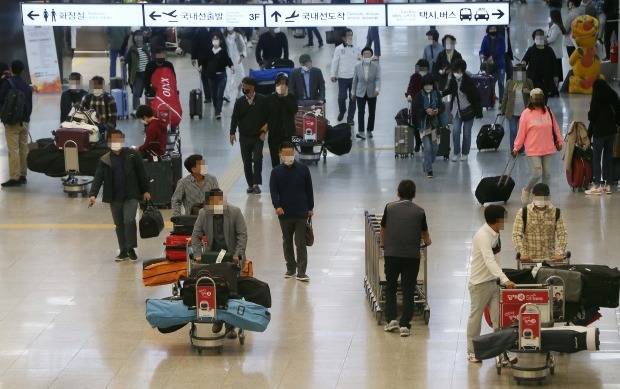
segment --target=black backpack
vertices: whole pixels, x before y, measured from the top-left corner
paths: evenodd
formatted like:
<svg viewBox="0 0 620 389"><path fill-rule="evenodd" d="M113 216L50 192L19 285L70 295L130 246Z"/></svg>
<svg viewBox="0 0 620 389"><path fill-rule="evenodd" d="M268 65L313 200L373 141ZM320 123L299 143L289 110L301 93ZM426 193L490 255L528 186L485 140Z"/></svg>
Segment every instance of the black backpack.
<svg viewBox="0 0 620 389"><path fill-rule="evenodd" d="M5 101L0 113L0 119L4 124L15 125L22 122L25 108L25 96L23 92L16 88L12 80L9 77L7 80L11 87L6 96Z"/></svg>

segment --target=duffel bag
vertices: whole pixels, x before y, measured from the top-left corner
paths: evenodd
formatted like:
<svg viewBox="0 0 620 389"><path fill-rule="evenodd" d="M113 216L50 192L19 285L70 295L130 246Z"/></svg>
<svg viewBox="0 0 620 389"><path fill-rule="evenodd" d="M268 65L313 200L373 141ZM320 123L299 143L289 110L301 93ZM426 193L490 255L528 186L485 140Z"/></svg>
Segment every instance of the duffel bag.
<svg viewBox="0 0 620 389"><path fill-rule="evenodd" d="M620 272L617 268L613 268L603 265L578 265L560 265L553 268L580 272L582 276L582 291L581 296L586 307L598 307L617 308L620 304Z"/></svg>
<svg viewBox="0 0 620 389"><path fill-rule="evenodd" d="M230 292L228 282L222 277L212 275L207 270L202 270L194 277L188 278L184 280L180 293L184 305L188 307L196 307L196 284L199 279L203 277L208 277L212 279L215 284L216 289L216 302L217 308L224 308L230 297ZM211 283L203 280L200 285L208 285Z"/></svg>
<svg viewBox="0 0 620 389"><path fill-rule="evenodd" d="M574 353L580 351L595 351L599 350L600 343L599 336L599 329L595 327L571 326L564 326L562 327L543 328L541 332L541 349L543 350L567 353Z"/></svg>
<svg viewBox="0 0 620 389"><path fill-rule="evenodd" d="M151 326L163 329L184 325L196 319L196 310L186 307L181 300L157 299L146 299L146 318Z"/></svg>
<svg viewBox="0 0 620 389"><path fill-rule="evenodd" d="M582 277L578 272L550 267L544 266L537 269L536 278L536 283L540 284L545 283L548 277L555 276L560 277L564 283L564 301L571 303L579 303L582 291Z"/></svg>
<svg viewBox="0 0 620 389"><path fill-rule="evenodd" d="M503 272L509 280L517 284L534 284L535 280L532 274L531 269L502 269Z"/></svg>
<svg viewBox="0 0 620 389"><path fill-rule="evenodd" d="M473 340L474 353L477 360L481 360L493 358L503 353L508 350L516 347L518 338L518 328L506 328L487 334L476 337Z"/></svg>
<svg viewBox="0 0 620 389"><path fill-rule="evenodd" d="M242 296L247 301L255 303L270 309L272 303L269 285L268 284L253 277L241 277L238 281L238 294Z"/></svg>
<svg viewBox="0 0 620 389"><path fill-rule="evenodd" d="M155 286L172 284L187 276L187 265L185 261L178 262L168 261L165 259L156 259L143 262L143 284L146 286Z"/></svg>
<svg viewBox="0 0 620 389"><path fill-rule="evenodd" d="M238 328L256 332L264 332L270 321L270 313L264 306L243 300L232 299L228 301L226 309L217 309L217 319Z"/></svg>
<svg viewBox="0 0 620 389"><path fill-rule="evenodd" d="M150 201L147 201L142 217L140 218L139 225L140 237L143 239L151 238L159 236L164 227L164 222L163 217L160 211L154 207Z"/></svg>

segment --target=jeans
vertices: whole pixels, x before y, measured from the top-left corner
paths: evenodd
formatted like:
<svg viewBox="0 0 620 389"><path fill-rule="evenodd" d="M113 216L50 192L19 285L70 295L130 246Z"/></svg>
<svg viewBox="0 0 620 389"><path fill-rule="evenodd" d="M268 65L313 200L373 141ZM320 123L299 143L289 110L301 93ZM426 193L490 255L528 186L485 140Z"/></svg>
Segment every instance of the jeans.
<svg viewBox="0 0 620 389"><path fill-rule="evenodd" d="M532 174L530 177L526 186L530 191L541 178L542 176L542 182L549 185L550 181L551 173L551 165L553 153L548 155L540 156L528 156L528 160L530 163L532 170Z"/></svg>
<svg viewBox="0 0 620 389"><path fill-rule="evenodd" d="M242 160L243 161L245 177L248 185L250 188L254 185L262 185L262 168L263 158L262 151L264 142L257 136L253 137L246 137L240 136L239 140Z"/></svg>
<svg viewBox="0 0 620 389"><path fill-rule="evenodd" d="M399 274L401 279L401 286L403 302L402 314L399 323L400 327L412 328L410 322L413 316L414 310L414 296L416 283L420 265L420 259L385 256L384 270L386 278L385 290L385 317L387 322L395 320L397 315L396 296Z"/></svg>
<svg viewBox="0 0 620 389"><path fill-rule="evenodd" d="M211 89L211 95L215 112L216 115L220 114L222 109L224 92L226 87L227 79L226 73L224 72L220 74L217 74L214 78L209 78L209 82Z"/></svg>
<svg viewBox="0 0 620 389"><path fill-rule="evenodd" d="M203 86L203 92L205 101L209 101L209 103L212 98L212 94L210 85L209 78L206 73L206 66L203 66L201 72L201 79Z"/></svg>
<svg viewBox="0 0 620 389"><path fill-rule="evenodd" d="M514 148L514 142L516 138L518 131L520 116L514 115L510 118L509 122L510 130L510 149L511 153Z"/></svg>
<svg viewBox="0 0 620 389"><path fill-rule="evenodd" d="M378 57L381 56L381 47L380 40L379 31L377 26L373 26L368 28L368 30L366 40L366 47L370 48L372 43L374 43L374 55Z"/></svg>
<svg viewBox="0 0 620 389"><path fill-rule="evenodd" d="M306 227L307 218L284 218L279 220L282 232L284 256L288 273L297 271L297 275L305 275L307 267ZM295 248L296 246L297 260L295 258Z"/></svg>
<svg viewBox="0 0 620 389"><path fill-rule="evenodd" d="M593 179L593 183L602 185L604 180L609 185L613 180L613 165L612 154L616 135L609 135L611 136L599 137L593 137L593 165L592 169Z"/></svg>
<svg viewBox="0 0 620 389"><path fill-rule="evenodd" d="M135 77L133 81L132 106L134 113L140 105L140 100L142 96L144 89L144 72L136 72Z"/></svg>
<svg viewBox="0 0 620 389"><path fill-rule="evenodd" d="M338 78L338 86L339 90L338 93L338 97L339 113L347 113L346 102L349 99L349 111L347 115L348 120L352 121L354 117L356 108L356 103L350 99L351 92L352 88L352 83L353 79L351 78L348 79Z"/></svg>
<svg viewBox="0 0 620 389"><path fill-rule="evenodd" d="M308 45L313 45L313 33L316 35L319 45L323 45L323 40L317 27L309 27L307 28L308 38Z"/></svg>
<svg viewBox="0 0 620 389"><path fill-rule="evenodd" d="M5 135L8 152L9 168L10 178L14 180L19 180L20 176L26 177L27 173L27 158L29 151L28 145L29 139L28 140L29 122L23 122L22 125L18 124L12 125L8 124L4 124L5 130Z"/></svg>
<svg viewBox="0 0 620 389"><path fill-rule="evenodd" d="M498 324L499 314L498 310L499 306L499 289L494 280L475 285L469 284L468 287L470 295L471 305L470 313L467 324L467 351L473 354L473 338L480 336L481 326L481 321L486 307L489 307L493 327L496 328Z"/></svg>
<svg viewBox="0 0 620 389"><path fill-rule="evenodd" d="M122 54L120 50L110 48L109 54L110 58L110 66L109 70L110 78L115 78L116 76L116 69L117 65L116 65L118 58L123 55ZM122 77L124 81L125 80L127 79L127 69L125 66L121 66Z"/></svg>
<svg viewBox="0 0 620 389"><path fill-rule="evenodd" d="M128 199L122 202L116 201L110 202L110 207L115 227L120 252L126 252L137 247L137 238L136 215L139 201L135 199Z"/></svg>
<svg viewBox="0 0 620 389"><path fill-rule="evenodd" d="M498 83L498 87L499 91L498 100L501 104L501 102L503 98L505 81L505 69L497 69L493 75L496 79Z"/></svg>
<svg viewBox="0 0 620 389"><path fill-rule="evenodd" d="M453 126L453 135L454 155L458 156L460 154L464 155L468 155L470 151L471 145L471 132L474 120L473 118L466 121L462 121L461 117L457 114L453 119L452 128ZM462 128L463 135L462 146L461 150L461 126Z"/></svg>
<svg viewBox="0 0 620 389"><path fill-rule="evenodd" d="M365 113L365 109L366 103L368 103L369 113L367 130L370 134L374 130L375 118L376 104L377 100L376 96L371 98L366 95L363 97L356 97L357 106L358 110L358 132L364 132L364 128L365 120L364 122Z"/></svg>
<svg viewBox="0 0 620 389"><path fill-rule="evenodd" d="M436 142L432 142L432 138L431 135L427 135L422 138L422 143L424 148L423 155L423 172L427 173L432 171L432 164L434 163L437 153L438 146Z"/></svg>

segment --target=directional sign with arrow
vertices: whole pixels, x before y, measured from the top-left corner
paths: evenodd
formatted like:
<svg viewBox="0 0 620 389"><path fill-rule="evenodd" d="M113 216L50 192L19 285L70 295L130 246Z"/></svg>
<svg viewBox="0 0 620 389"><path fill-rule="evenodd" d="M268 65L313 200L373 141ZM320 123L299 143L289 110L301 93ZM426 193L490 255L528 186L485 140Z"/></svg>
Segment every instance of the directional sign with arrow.
<svg viewBox="0 0 620 389"><path fill-rule="evenodd" d="M508 25L510 20L509 18L510 6L509 2L492 3L482 3L460 2L458 3L413 3L409 4L399 3L391 3L387 4L387 26L426 26L430 25L451 26L476 26L499 25Z"/></svg>
<svg viewBox="0 0 620 389"><path fill-rule="evenodd" d="M504 11L503 13L499 8L497 11L497 13L493 13L490 15L497 16L497 19L501 19L504 15Z"/></svg>
<svg viewBox="0 0 620 389"><path fill-rule="evenodd" d="M22 17L22 22L24 26L92 26L121 27L139 25L143 24L142 4L84 4L52 3L21 3Z"/></svg>
<svg viewBox="0 0 620 389"><path fill-rule="evenodd" d="M182 4L144 4L144 25L147 27L168 27L172 26L195 27L264 27L265 19L265 13L263 5L218 5L212 4L204 5Z"/></svg>
<svg viewBox="0 0 620 389"><path fill-rule="evenodd" d="M161 15L157 15L155 11L154 11L150 13L149 16L152 20L157 20L157 18L161 17Z"/></svg>
<svg viewBox="0 0 620 389"><path fill-rule="evenodd" d="M34 11L30 11L27 15L31 20L35 20L34 17L37 17L41 15L37 14L34 14Z"/></svg>
<svg viewBox="0 0 620 389"><path fill-rule="evenodd" d="M265 6L265 14L268 16L266 22L266 27L331 27L335 25L358 26L386 26L386 8L384 4L269 4Z"/></svg>
<svg viewBox="0 0 620 389"><path fill-rule="evenodd" d="M276 23L278 22L278 18L282 17L281 16L281 15L278 11L274 11L271 15L272 18L274 18Z"/></svg>

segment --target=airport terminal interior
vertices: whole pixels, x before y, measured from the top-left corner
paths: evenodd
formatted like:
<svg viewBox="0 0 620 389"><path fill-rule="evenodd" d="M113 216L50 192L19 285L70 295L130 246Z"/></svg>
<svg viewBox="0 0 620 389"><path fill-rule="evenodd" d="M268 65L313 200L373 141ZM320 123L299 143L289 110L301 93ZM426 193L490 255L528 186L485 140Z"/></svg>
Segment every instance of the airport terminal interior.
<svg viewBox="0 0 620 389"><path fill-rule="evenodd" d="M64 195L60 179L29 171L27 185L0 190L0 386L4 388L330 388L505 388L517 386L509 368L497 374L493 359L474 364L466 360L466 327L470 304L467 286L472 237L485 220L473 192L482 177L498 175L509 157L508 134L497 151L472 151L467 162L435 160L434 179L426 179L419 154L407 159L394 158L394 115L406 105L405 88L426 43L426 27L380 28L382 84L377 106L375 138L363 141L354 138L351 153L339 157L328 153L326 161L310 167L315 192L315 245L309 249L308 282L282 278L286 270L281 243L281 230L270 199L268 180L271 171L267 148L264 153L262 195L247 194L238 144L229 145L229 129L233 103L225 103L222 121L215 120L212 105L206 104L203 119L188 118L188 93L199 85L199 75L187 56L167 55L176 68L184 114L181 128L183 158L197 152L207 159L209 173L217 177L228 202L241 208L248 227L247 257L253 261L255 277L269 283L273 300L270 325L264 333L248 333L244 346L237 340L225 340L222 354L192 350L187 328L163 335L145 321L145 299L170 297L171 286L143 287L141 261L161 257L166 228L158 238L138 241L138 263L116 262L117 246L109 206L99 201L90 209L87 198ZM365 289L365 211L381 213L386 203L397 199L396 187L403 178L413 179L418 187L414 201L426 210L432 245L428 248L426 281L431 318L427 326L417 311L409 338L382 330L367 300ZM612 195L593 196L572 192L567 183L560 152L554 156L550 200L561 209L566 224L572 263L618 266L620 219L618 211L620 191L614 186ZM601 319L590 325L600 328L600 350L558 355L555 372L543 385L555 388L620 388L620 312L603 307ZM511 39L515 56L521 58L532 42L531 33L536 28L547 29L548 7L543 1L511 4ZM294 39L289 29L290 58L297 63L300 55L308 52L327 80L327 118L337 123L337 85L328 81L334 45L303 49L306 39ZM509 222L502 233L501 267L516 268L515 253L511 238L513 218L521 206L520 191L531 174L527 159L520 156L513 174L517 185L507 205ZM58 127L59 94L36 95L30 128L33 138L47 138ZM587 122L590 96L562 94L548 100L564 135L572 120ZM478 72L478 51L486 27L438 27L439 35L452 34L457 38L456 49L462 54L472 72ZM88 79L97 74L109 80L107 57L76 55L72 68ZM141 145L143 125L136 119L118 120L118 127L125 132L127 145ZM9 178L5 136L0 144L0 175L3 181ZM483 124L492 122L499 110L485 110L484 119L475 121L472 139ZM354 44L364 47L367 27L354 27ZM246 71L257 68L252 47L244 61ZM10 62L12 54L4 52L1 60ZM161 210L167 220L172 211ZM483 333L492 329L483 323ZM569 68L564 56L564 73Z"/></svg>

